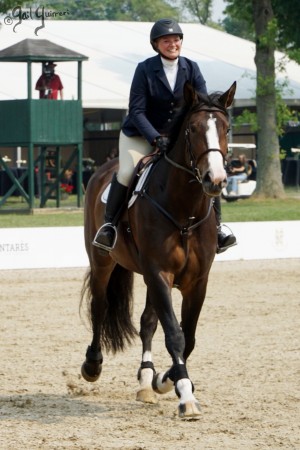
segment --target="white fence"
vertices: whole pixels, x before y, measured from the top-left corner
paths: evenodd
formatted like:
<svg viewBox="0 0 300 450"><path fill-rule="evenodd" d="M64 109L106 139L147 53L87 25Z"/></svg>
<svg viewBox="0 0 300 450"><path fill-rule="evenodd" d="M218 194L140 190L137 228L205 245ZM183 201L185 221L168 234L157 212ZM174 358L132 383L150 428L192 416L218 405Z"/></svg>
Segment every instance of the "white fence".
<svg viewBox="0 0 300 450"><path fill-rule="evenodd" d="M84 246L83 227L66 227L58 228L53 227L49 228L30 228L0 229L0 269L25 269L48 268L87 267L88 261ZM238 239L238 245L215 257L217 261L273 259L288 258L300 258L300 221L291 221L287 222L267 222L229 223L230 227Z"/></svg>

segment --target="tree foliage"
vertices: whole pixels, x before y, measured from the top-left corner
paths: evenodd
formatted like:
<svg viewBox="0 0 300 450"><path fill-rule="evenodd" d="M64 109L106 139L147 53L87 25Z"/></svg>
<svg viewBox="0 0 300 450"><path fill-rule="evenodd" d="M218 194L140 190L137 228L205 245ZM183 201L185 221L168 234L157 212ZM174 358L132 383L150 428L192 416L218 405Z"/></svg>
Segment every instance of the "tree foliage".
<svg viewBox="0 0 300 450"><path fill-rule="evenodd" d="M243 18L236 18L231 16L227 16L222 20L222 24L225 31L229 34L235 35L235 36L252 41L254 41L255 37L255 33L254 32L253 27L249 26L249 23Z"/></svg>
<svg viewBox="0 0 300 450"><path fill-rule="evenodd" d="M300 4L299 0L289 0L288 2L285 0L272 0L272 4L277 23L277 37L276 42L277 48L288 53L290 57L300 63L300 26L299 28L300 20Z"/></svg>
<svg viewBox="0 0 300 450"><path fill-rule="evenodd" d="M243 24L246 33L252 34L256 45L255 62L257 70L256 101L257 123L258 168L257 175L257 195L261 196L278 198L284 195L281 173L279 141L278 137L282 132L283 123L293 112L289 111L284 104L276 83L275 50L281 50L300 62L299 54L300 40L299 24L300 16L300 1L290 0L287 8L287 0L244 0L242 9L239 0L225 0L227 4L226 11L228 18L228 23L236 21Z"/></svg>
<svg viewBox="0 0 300 450"><path fill-rule="evenodd" d="M196 18L198 22L199 22L203 25L206 25L211 20L212 10L212 0L182 0L182 7L187 9L187 10L191 15L191 16Z"/></svg>
<svg viewBox="0 0 300 450"><path fill-rule="evenodd" d="M300 64L300 0L270 0L271 5L274 17L274 25L276 29L274 36L274 42L276 49L280 50L288 54L290 58L294 59ZM255 29L252 0L244 0L242 8L239 0L224 0L227 6L225 10L226 16L222 23L225 29L229 33L255 41ZM264 3L261 1L259 7L263 7Z"/></svg>
<svg viewBox="0 0 300 450"><path fill-rule="evenodd" d="M7 0L1 0L0 3L0 13L6 13L10 10L17 6L21 6L24 2L25 1Z"/></svg>
<svg viewBox="0 0 300 450"><path fill-rule="evenodd" d="M170 5L163 0L100 0L69 0L65 2L57 0L40 0L39 4L49 11L67 11L68 14L60 17L56 17L57 20L100 20L123 21L141 21L152 22L162 17L170 17L179 18L179 12L177 8Z"/></svg>

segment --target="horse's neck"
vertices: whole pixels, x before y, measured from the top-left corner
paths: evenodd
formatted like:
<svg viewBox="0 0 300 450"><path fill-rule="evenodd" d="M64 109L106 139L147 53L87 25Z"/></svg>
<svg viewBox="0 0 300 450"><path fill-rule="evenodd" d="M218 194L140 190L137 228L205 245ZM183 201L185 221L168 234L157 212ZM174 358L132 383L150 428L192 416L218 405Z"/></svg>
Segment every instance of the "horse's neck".
<svg viewBox="0 0 300 450"><path fill-rule="evenodd" d="M161 162L155 169L151 178L153 182L151 187L150 192L154 194L154 198L162 204L166 209L174 214L179 218L185 218L193 215L197 217L202 216L204 211L208 209L209 199L204 195L202 186L196 178L188 164L188 160L186 156L185 142L184 139L178 139L174 147L167 154L168 159L163 158Z"/></svg>
<svg viewBox="0 0 300 450"><path fill-rule="evenodd" d="M186 141L184 133L180 133L179 137L176 140L176 141L169 152L168 153L168 157L177 164L183 167L189 168L188 166L188 162L186 156Z"/></svg>

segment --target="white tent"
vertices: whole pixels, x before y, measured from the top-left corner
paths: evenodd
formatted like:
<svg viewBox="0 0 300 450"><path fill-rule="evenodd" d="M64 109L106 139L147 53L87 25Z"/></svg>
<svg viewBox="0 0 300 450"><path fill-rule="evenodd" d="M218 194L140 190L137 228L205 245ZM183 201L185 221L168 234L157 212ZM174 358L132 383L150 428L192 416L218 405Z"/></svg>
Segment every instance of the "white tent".
<svg viewBox="0 0 300 450"><path fill-rule="evenodd" d="M10 25L2 16L0 31L0 51L25 39L45 39L87 56L90 60L83 62L83 78L82 95L84 108L101 108L126 109L128 105L129 90L134 71L137 63L155 54L149 42L149 34L153 23L133 22L86 21L71 21L45 20L45 27L38 30L36 37L35 30L42 25L40 21L24 20L16 26L16 20ZM206 80L209 91L223 91L229 88L233 81L237 80L236 105L246 106L254 98L256 69L254 61L255 49L254 43L199 24L182 24L184 35L182 55L197 61ZM2 62L0 66L0 100L27 98L27 64ZM300 103L300 66L293 62L285 61L285 73L278 72L278 80L288 78L289 86L284 93L284 98L292 103ZM59 62L56 72L60 75L64 85L64 99L77 98L76 62ZM38 93L34 89L35 83L41 72L41 63L32 64L33 97L38 99ZM280 53L275 53L278 62L285 56Z"/></svg>

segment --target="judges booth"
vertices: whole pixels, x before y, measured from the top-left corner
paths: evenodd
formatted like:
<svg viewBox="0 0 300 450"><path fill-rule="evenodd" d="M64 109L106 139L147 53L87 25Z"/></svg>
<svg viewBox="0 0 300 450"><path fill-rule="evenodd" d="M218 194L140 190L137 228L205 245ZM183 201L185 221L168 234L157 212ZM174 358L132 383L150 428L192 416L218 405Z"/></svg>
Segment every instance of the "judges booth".
<svg viewBox="0 0 300 450"><path fill-rule="evenodd" d="M0 62L27 62L27 99L9 100L0 101L0 168L11 182L11 186L0 199L0 209L10 196L17 192L21 195L28 205L29 209L34 209L37 188L41 208L45 207L48 199L56 198L56 207L60 207L62 192L61 186L67 171L72 167L76 166L76 184L77 206L81 208L83 195L82 188L82 156L83 134L82 93L82 61L87 60L86 56L57 45L47 40L33 39L25 39L17 44L0 51ZM47 61L77 61L77 99L71 100L32 99L32 63L43 63ZM10 167L2 149L7 147L26 148L27 152L27 165L20 170ZM52 170L54 182L50 184L47 169L47 162L50 147L54 162Z"/></svg>

